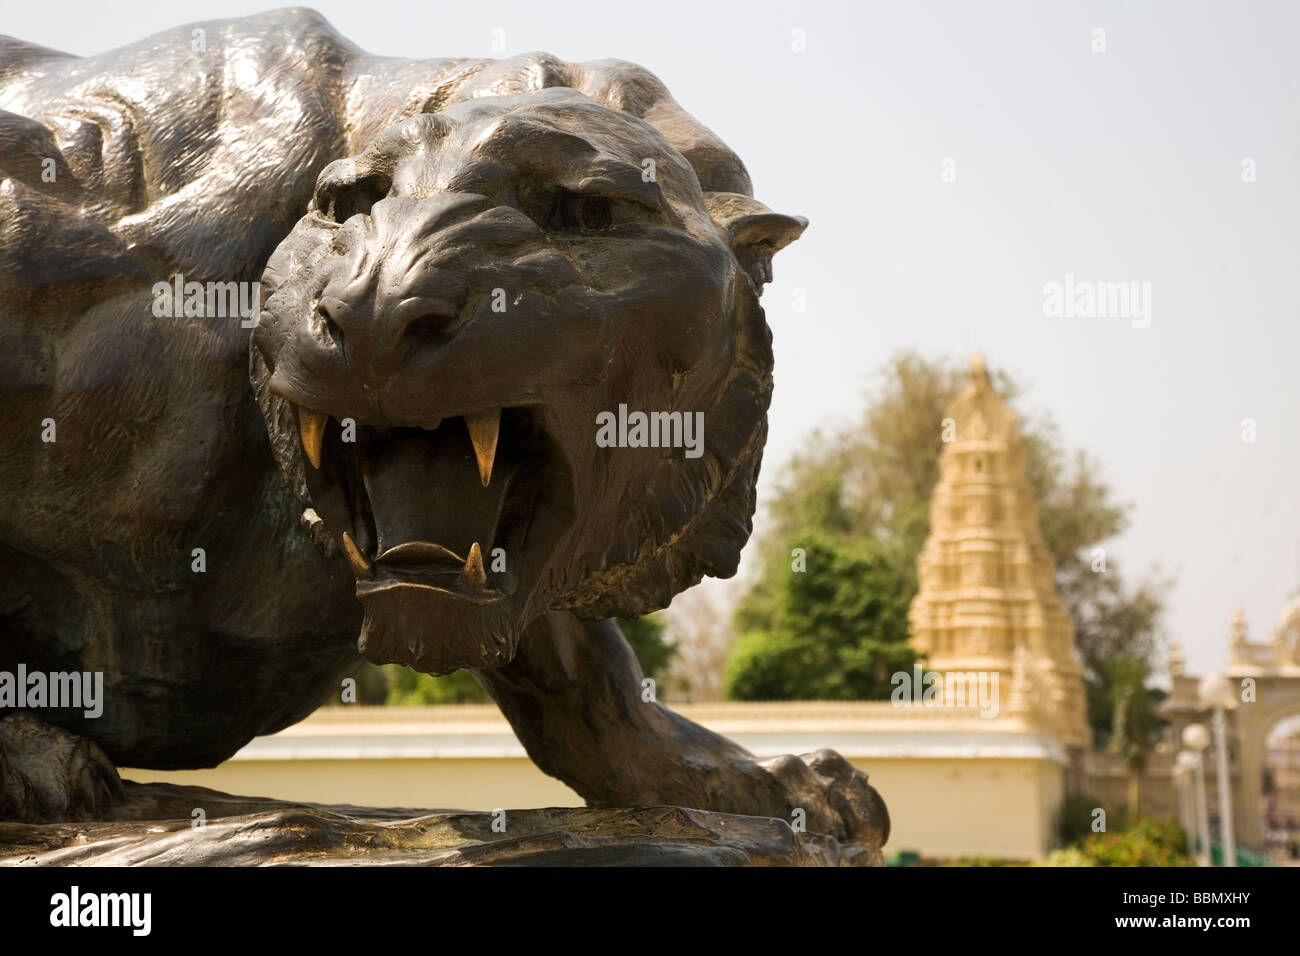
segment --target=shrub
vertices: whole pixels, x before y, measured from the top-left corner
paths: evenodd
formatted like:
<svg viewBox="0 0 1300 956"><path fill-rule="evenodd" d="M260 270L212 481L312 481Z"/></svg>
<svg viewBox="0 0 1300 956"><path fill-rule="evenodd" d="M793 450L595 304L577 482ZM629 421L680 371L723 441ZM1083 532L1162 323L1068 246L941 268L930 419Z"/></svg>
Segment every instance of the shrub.
<svg viewBox="0 0 1300 956"><path fill-rule="evenodd" d="M1097 865L1090 856L1077 847L1068 847L1053 851L1043 865L1053 867L1093 867Z"/></svg>
<svg viewBox="0 0 1300 956"><path fill-rule="evenodd" d="M1102 801L1094 795L1084 794L1072 794L1066 796L1057 812L1055 823L1055 833L1059 847L1076 846L1092 833L1092 829L1095 809L1102 806ZM1127 828L1127 819L1122 809L1116 809L1108 815L1107 823L1111 829L1122 830Z"/></svg>
<svg viewBox="0 0 1300 956"><path fill-rule="evenodd" d="M1190 866L1195 864L1185 855L1185 831L1177 822L1145 818L1125 829L1101 833L1090 833L1077 848L1097 866L1118 867L1153 866Z"/></svg>

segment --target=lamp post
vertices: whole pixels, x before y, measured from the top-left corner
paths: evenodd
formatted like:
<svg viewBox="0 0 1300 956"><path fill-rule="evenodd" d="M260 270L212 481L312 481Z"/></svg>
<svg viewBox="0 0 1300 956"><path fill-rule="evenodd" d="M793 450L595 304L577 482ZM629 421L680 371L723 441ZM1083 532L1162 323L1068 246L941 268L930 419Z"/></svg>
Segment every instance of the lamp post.
<svg viewBox="0 0 1300 956"><path fill-rule="evenodd" d="M1220 810L1225 866L1236 867L1236 850L1234 821L1227 753L1226 711L1235 707L1237 702L1237 694L1232 682L1222 675L1210 674L1201 679L1199 691L1202 702L1213 709L1212 724L1214 729Z"/></svg>
<svg viewBox="0 0 1300 956"><path fill-rule="evenodd" d="M1187 749L1179 757L1192 771L1195 789L1194 800L1196 810L1198 835L1200 846L1199 860L1202 866L1211 865L1207 801L1203 765L1203 751L1210 745L1210 733L1203 724L1190 724L1183 730L1182 741Z"/></svg>
<svg viewBox="0 0 1300 956"><path fill-rule="evenodd" d="M1185 832L1187 857L1191 858L1196 856L1195 848L1197 837L1196 801L1193 780L1196 766L1200 761L1199 755L1189 750L1183 750L1178 753L1172 769L1173 777L1177 787L1179 802L1179 818Z"/></svg>

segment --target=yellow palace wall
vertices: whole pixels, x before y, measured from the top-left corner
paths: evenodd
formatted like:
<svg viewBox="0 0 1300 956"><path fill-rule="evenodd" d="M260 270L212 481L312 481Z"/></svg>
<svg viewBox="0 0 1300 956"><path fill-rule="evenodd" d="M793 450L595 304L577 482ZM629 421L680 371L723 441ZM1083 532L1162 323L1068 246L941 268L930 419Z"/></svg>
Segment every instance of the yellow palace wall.
<svg viewBox="0 0 1300 956"><path fill-rule="evenodd" d="M981 856L1026 860L1040 859L1050 850L1053 818L1064 792L1064 762L1047 741L965 711L898 708L885 703L811 703L673 705L684 715L736 740L758 756L807 752L824 747L835 748L868 774L889 808L893 827L886 853L910 850L938 858ZM488 809L582 805L577 793L534 767L494 707L368 708L350 706L325 709L282 733L254 741L216 769L164 772L124 768L123 777L143 782L164 781L202 786L228 792L310 802L435 809Z"/></svg>

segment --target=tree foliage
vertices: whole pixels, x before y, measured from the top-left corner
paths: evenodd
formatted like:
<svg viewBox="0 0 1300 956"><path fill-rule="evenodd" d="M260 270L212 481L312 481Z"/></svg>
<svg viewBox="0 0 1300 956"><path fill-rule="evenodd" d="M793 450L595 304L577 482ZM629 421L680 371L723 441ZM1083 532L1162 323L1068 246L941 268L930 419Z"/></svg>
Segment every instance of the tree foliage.
<svg viewBox="0 0 1300 956"><path fill-rule="evenodd" d="M875 539L841 540L813 533L804 537L792 562L801 562L805 568L778 576L764 606L771 615L764 621L750 608L748 619L760 625L740 634L724 673L724 689L729 697L748 700L789 699L793 697L820 699L858 699L888 696L893 672L911 669L917 654L906 644L908 603L898 569Z"/></svg>
<svg viewBox="0 0 1300 956"><path fill-rule="evenodd" d="M433 677L400 665L376 666L365 662L357 672L357 702L370 705L423 706L489 702L490 698L468 669L440 677ZM618 623L635 651L645 676L652 677L659 683L664 682L677 650L665 637L665 627L657 614L637 619L619 619Z"/></svg>
<svg viewBox="0 0 1300 956"><path fill-rule="evenodd" d="M637 619L618 619L617 623L634 651L642 668L643 676L654 679L657 684L663 684L667 679L669 670L677 655L677 647L666 640L664 622L659 614L655 613Z"/></svg>
<svg viewBox="0 0 1300 956"><path fill-rule="evenodd" d="M1150 754L1157 743L1162 723L1157 710L1159 698L1147 685L1148 669L1145 660L1124 654L1109 661L1106 668L1112 712L1110 724L1109 747L1123 762L1129 778L1128 812L1131 819L1140 818L1140 781Z"/></svg>
<svg viewBox="0 0 1300 956"><path fill-rule="evenodd" d="M822 696L836 683L815 667L805 677L782 675L790 666L791 619L787 606L794 592L805 587L790 570L789 550L816 539L819 547L860 547L894 572L890 583L865 574L839 587L890 588L888 604L906 607L916 592L916 560L929 531L929 502L938 479L944 411L968 379L965 363L952 359L930 360L908 351L891 358L874 384L861 417L850 427L829 435L817 432L787 466L769 513L770 525L759 546L762 574L738 607L736 622L741 635L728 668L736 677L727 687L738 699L777 687L786 698ZM1089 719L1097 733L1108 737L1112 718L1111 679L1106 662L1122 654L1150 662L1154 651L1165 586L1160 580L1127 587L1113 560L1107 559L1104 572L1094 571L1093 547L1126 529L1129 507L1116 501L1096 462L1083 452L1068 454L1052 421L1021 416L1019 423L1027 477L1037 499L1043 538L1056 563L1057 585L1073 620L1088 687ZM895 634L889 627L843 616L837 647L857 641L856 633ZM1013 408L1022 388L1004 372L993 375L994 390ZM887 697L887 687L876 687L865 697ZM877 649L882 663L897 656Z"/></svg>

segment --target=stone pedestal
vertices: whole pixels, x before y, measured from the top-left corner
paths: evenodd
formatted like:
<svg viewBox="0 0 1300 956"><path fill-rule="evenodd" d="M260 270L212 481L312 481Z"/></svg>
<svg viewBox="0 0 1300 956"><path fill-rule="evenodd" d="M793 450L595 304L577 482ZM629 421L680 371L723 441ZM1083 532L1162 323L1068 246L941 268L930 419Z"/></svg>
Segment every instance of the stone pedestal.
<svg viewBox="0 0 1300 956"><path fill-rule="evenodd" d="M0 823L0 865L274 865L561 866L565 865L710 866L821 866L881 864L880 850L845 849L829 836L795 832L782 820L668 807L626 809L564 808L474 812L317 805L235 796L199 787L125 782L126 800L114 808L114 820L40 825ZM196 810L202 812L203 825L196 825Z"/></svg>

